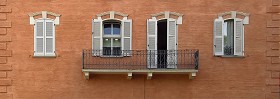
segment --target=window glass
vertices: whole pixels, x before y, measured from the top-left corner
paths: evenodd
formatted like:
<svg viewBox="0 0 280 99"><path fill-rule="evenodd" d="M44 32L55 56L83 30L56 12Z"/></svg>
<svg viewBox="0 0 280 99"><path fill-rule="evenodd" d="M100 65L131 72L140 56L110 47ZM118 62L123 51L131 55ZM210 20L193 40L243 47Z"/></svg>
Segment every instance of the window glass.
<svg viewBox="0 0 280 99"><path fill-rule="evenodd" d="M103 54L106 55L111 55L111 39L107 38L104 38L103 41Z"/></svg>
<svg viewBox="0 0 280 99"><path fill-rule="evenodd" d="M111 21L113 22L109 21L105 21L107 22L104 22L104 35L105 35L103 39L103 55L112 55L117 56L121 55L121 38L114 36L110 36L113 35L120 35L121 30L120 28L121 26L119 22Z"/></svg>
<svg viewBox="0 0 280 99"><path fill-rule="evenodd" d="M113 41L113 47L121 47L121 40L119 38L115 38Z"/></svg>
<svg viewBox="0 0 280 99"><path fill-rule="evenodd" d="M111 39L109 38L104 38L103 41L103 46L106 47L111 47Z"/></svg>
<svg viewBox="0 0 280 99"><path fill-rule="evenodd" d="M224 54L227 55L234 55L234 21L233 19L231 20L226 20L224 26L224 35L223 33L224 37Z"/></svg>
<svg viewBox="0 0 280 99"><path fill-rule="evenodd" d="M113 24L113 34L116 35L120 35L120 24Z"/></svg>
<svg viewBox="0 0 280 99"><path fill-rule="evenodd" d="M111 35L111 24L104 24L104 35Z"/></svg>
<svg viewBox="0 0 280 99"><path fill-rule="evenodd" d="M116 37L113 41L113 55L121 55L121 40L117 38Z"/></svg>

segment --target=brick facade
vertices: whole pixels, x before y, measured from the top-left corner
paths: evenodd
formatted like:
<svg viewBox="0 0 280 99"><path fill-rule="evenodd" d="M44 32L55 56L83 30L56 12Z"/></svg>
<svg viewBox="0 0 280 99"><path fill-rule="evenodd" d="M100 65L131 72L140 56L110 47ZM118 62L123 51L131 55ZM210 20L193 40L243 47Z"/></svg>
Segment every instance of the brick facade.
<svg viewBox="0 0 280 99"><path fill-rule="evenodd" d="M280 30L279 17L279 12L280 12L279 8L280 8L279 4L279 0L270 0L272 1L268 1L267 8L267 45L272 45L272 46L268 48L266 52L267 52L266 55L270 61L267 64L267 75L268 73L266 80L267 81L266 84L268 90L266 92L266 99L276 99L280 97L280 76L280 56L279 46L280 44L280 37L279 32L280 34L279 28Z"/></svg>
<svg viewBox="0 0 280 99"><path fill-rule="evenodd" d="M12 23L10 18L7 18L8 15L12 13L12 12L11 8L6 7L8 6L6 0L1 0L0 3L0 31L1 29L0 36L0 98L3 99L11 99L13 98L12 85L12 80L11 75L12 71L11 62L12 51L9 47L12 41L11 38L11 32L8 31L12 28Z"/></svg>
<svg viewBox="0 0 280 99"><path fill-rule="evenodd" d="M150 0L77 0L35 0L31 1L21 0L0 0L0 99L279 99L279 90L280 62L279 58L280 24L280 4L279 0L245 0L218 0L214 1L208 0L166 0L162 1ZM153 14L165 11L177 12L184 15L182 19L183 24L178 26L178 49L199 49L200 53L200 65L198 74L193 80L189 80L187 75L168 74L160 75L153 75L152 80L147 80L145 75L134 75L131 80L126 79L126 75L111 74L103 75L92 75L90 80L84 79L81 69L82 59L81 57L82 49L91 49L92 31L92 19L97 18L96 15L108 11L117 11L122 13L129 14L128 18L132 20L133 35L132 40L132 49L146 50L146 20L151 18L151 14ZM217 18L219 13L227 12L229 11L238 11L250 13L250 23L245 26L245 58L235 58L213 57L213 21ZM56 52L57 56L54 58L43 58L33 57L34 49L34 26L29 24L29 13L39 12L40 11L48 11L61 14L60 21L60 25L56 26Z"/></svg>

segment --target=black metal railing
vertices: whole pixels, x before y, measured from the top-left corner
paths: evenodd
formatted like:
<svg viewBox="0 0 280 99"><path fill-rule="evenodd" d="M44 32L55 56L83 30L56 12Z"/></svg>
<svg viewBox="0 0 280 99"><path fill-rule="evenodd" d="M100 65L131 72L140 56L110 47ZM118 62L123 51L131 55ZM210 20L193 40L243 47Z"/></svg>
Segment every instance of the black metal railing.
<svg viewBox="0 0 280 99"><path fill-rule="evenodd" d="M104 53L104 51L100 50L83 50L82 55L82 68L85 69L129 69L133 70L142 69L195 69L197 70L199 66L199 51L195 49L191 50L187 49L188 50L121 50L121 54L114 55L114 54L109 55L109 54Z"/></svg>
<svg viewBox="0 0 280 99"><path fill-rule="evenodd" d="M234 47L232 46L225 46L224 49L224 55L234 55Z"/></svg>

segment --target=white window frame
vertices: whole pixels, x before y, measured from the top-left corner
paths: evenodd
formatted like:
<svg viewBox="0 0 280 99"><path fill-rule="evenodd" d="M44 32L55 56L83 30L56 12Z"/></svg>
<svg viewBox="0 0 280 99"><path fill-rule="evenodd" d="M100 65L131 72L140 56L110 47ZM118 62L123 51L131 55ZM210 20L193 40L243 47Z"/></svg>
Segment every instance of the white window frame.
<svg viewBox="0 0 280 99"><path fill-rule="evenodd" d="M130 52L122 51L125 50L132 50L132 21L131 19L127 19L128 14L123 14L119 12L111 11L108 12L105 12L97 15L98 17L97 19L93 19L92 22L93 26L92 29L92 42L93 56L110 57L117 57L130 56L133 54ZM105 55L102 53L103 49L103 40L104 38L108 38L112 39L111 42L116 38L121 39L121 55L113 55L113 54L109 56L110 55ZM104 23L110 23L111 19L113 21L119 21L120 23L120 35L113 35L115 34L109 35L105 35L104 32ZM129 33L130 34L129 37L126 37L125 32L126 29L124 29L125 25L124 26L125 22L128 22L129 24L129 28L126 28L130 30ZM123 17L123 19L118 19L114 17L115 15L115 14ZM110 18L104 19L101 18L106 15L110 15ZM129 45L125 45L125 39L129 39ZM97 27L95 26L94 25L102 25ZM95 32L99 32L97 34L93 33ZM127 47L129 47L129 49L124 49ZM100 47L98 48L94 48L98 46ZM114 30L111 30L111 34L112 32ZM100 42L96 43L94 43L98 41ZM114 24L116 23L111 22ZM98 30L99 28L100 30L100 31ZM112 42L111 45L113 44ZM111 51L113 51L112 49ZM98 34L99 33L101 34ZM98 44L100 45L97 45Z"/></svg>
<svg viewBox="0 0 280 99"><path fill-rule="evenodd" d="M46 34L46 24L47 20L49 22L54 22L54 20L50 19L46 18L48 19L37 19L35 20L34 31L34 56L37 57L43 56L50 57L56 56L55 51L55 26L53 26L53 36L51 37L47 37ZM37 40L36 41L37 36L36 38L37 27L36 25L37 21L43 21L43 53L38 53L36 52L37 46L36 44ZM52 38L53 40L53 51L55 52L51 53L47 53L46 50L46 39L48 38Z"/></svg>
<svg viewBox="0 0 280 99"><path fill-rule="evenodd" d="M244 49L245 42L244 41L244 36L245 32L243 31L245 31L244 26L247 24L249 24L249 14L248 14L241 12L232 11L230 12L220 13L217 19L215 19L214 23L214 35L213 33L214 37L213 41L214 43L213 50L214 56L231 57L244 57L245 54L243 53L245 52ZM234 47L233 49L234 55L225 55L224 52L224 40L225 38L223 37L225 33L227 33L225 25L225 21L228 20L232 20L230 19L234 20L234 37L233 39ZM216 29L216 25L215 25L218 21L222 22L222 43L221 48L222 46L222 52L216 52L215 49L217 45L215 45L215 40L217 36L215 35L217 31L215 29ZM242 51L241 53L237 53L235 52L236 50L236 37L237 39L236 32L237 32L236 29L236 23L237 21L242 22L242 26L241 30L242 36L241 34L242 38L241 36L242 41L242 45L239 45L242 47ZM244 18L237 18L237 14L242 15L240 16L244 16ZM223 16L228 16L226 15L231 15L231 17L229 18L223 18Z"/></svg>
<svg viewBox="0 0 280 99"><path fill-rule="evenodd" d="M177 60L177 56L176 51L178 48L178 25L181 25L182 23L182 18L183 14L181 14L174 12L164 11L166 12L162 12L150 15L153 17L151 19L147 19L147 51L148 49L147 56L147 68L157 68L157 41L158 43L157 38L157 22L160 20L167 20L167 43L166 41L167 47L167 52L169 53L167 57L167 64L174 64L172 65L167 65L166 69L167 68L177 68L177 61L171 61L174 60L172 59ZM174 24L174 34L171 34L170 27L170 22L173 22ZM171 43L170 41L172 37L174 37L174 41L173 44L169 44ZM170 15L173 15L177 17L177 18L170 17ZM159 17L161 16L164 16L164 18ZM156 33L153 33L154 32ZM173 46L174 45L176 46Z"/></svg>
<svg viewBox="0 0 280 99"><path fill-rule="evenodd" d="M59 18L62 15L51 12L46 11L42 11L40 12L36 12L28 14L30 19L30 25L34 25L34 53L33 57L56 57L55 46L55 26L58 25L59 25ZM43 53L40 53L36 52L37 47L36 42L37 42L36 39L37 38L36 33L37 29L36 25L37 21L42 21L43 23ZM47 35L46 37L46 22L52 22L54 26L53 27L53 35L48 37ZM52 47L53 52L51 53L46 52L46 40L47 38L51 38L53 39L52 43L53 47L52 45L53 49ZM55 19L47 18L48 15L51 15L55 17ZM43 17L36 19L34 19L35 16L39 16L40 15Z"/></svg>

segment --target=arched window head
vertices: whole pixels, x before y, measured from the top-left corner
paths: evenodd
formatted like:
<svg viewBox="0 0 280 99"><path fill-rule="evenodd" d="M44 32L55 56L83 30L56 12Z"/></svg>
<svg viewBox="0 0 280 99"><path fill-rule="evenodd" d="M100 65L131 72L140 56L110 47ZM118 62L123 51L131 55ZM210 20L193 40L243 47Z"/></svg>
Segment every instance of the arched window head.
<svg viewBox="0 0 280 99"><path fill-rule="evenodd" d="M229 19L233 19L238 18L243 20L243 24L249 24L249 15L251 14L247 13L234 11L229 11L231 12L226 12L218 14L218 18L221 19L225 20Z"/></svg>
<svg viewBox="0 0 280 99"><path fill-rule="evenodd" d="M41 12L36 12L28 14L30 18L30 24L33 25L35 24L36 17L38 19L49 19L53 20L55 25L59 25L59 17L62 15L51 12L45 11L39 11ZM52 18L53 17L55 18Z"/></svg>
<svg viewBox="0 0 280 99"><path fill-rule="evenodd" d="M155 20L168 19L172 19L170 18L175 19L178 21L175 23L180 24L182 24L182 16L184 15L176 12L164 11L166 12L162 12L150 15L153 17L151 18Z"/></svg>

